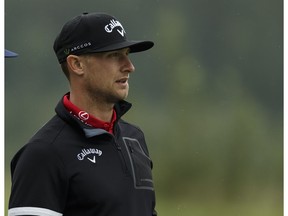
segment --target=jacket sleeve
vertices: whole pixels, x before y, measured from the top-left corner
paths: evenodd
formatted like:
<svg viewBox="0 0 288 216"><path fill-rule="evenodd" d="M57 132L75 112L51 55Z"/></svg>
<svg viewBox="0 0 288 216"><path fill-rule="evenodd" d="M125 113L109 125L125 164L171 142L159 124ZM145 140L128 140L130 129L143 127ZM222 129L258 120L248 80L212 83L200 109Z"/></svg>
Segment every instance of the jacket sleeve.
<svg viewBox="0 0 288 216"><path fill-rule="evenodd" d="M66 198L68 182L65 172L65 168L62 161L57 155L57 153L50 147L44 147L48 145L38 145L35 143L30 143L18 152L13 159L11 163L12 186L9 204L8 216L19 215L45 215L58 216L62 215Z"/></svg>

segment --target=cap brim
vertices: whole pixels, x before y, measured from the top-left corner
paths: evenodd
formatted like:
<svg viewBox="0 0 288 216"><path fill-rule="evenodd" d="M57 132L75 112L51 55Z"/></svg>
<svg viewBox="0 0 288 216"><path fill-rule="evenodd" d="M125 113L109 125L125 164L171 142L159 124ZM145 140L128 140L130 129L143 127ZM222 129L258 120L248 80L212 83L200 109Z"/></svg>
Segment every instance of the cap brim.
<svg viewBox="0 0 288 216"><path fill-rule="evenodd" d="M121 49L130 47L130 53L141 52L149 49L153 47L154 45L155 44L151 41L122 41L117 43L116 43L101 47L88 47L90 48L80 50L73 53L74 55L78 55L92 53L96 53L107 52ZM66 57L65 56L61 58L59 57L58 56L58 60L60 64L66 61Z"/></svg>
<svg viewBox="0 0 288 216"><path fill-rule="evenodd" d="M132 49L130 51L130 53L139 52L145 51L153 47L154 45L155 44L151 41L121 41L123 42L116 43L100 48L93 49L93 52L105 52L110 51L117 50L130 47L128 48Z"/></svg>
<svg viewBox="0 0 288 216"><path fill-rule="evenodd" d="M5 57L8 58L16 57L19 55L17 53L10 51L6 49L5 50Z"/></svg>

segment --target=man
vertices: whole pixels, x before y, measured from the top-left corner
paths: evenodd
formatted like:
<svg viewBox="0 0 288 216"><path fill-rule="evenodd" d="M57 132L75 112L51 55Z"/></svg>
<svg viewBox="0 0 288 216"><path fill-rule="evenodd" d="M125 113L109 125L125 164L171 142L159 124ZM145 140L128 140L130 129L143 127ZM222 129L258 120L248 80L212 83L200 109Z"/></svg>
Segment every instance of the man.
<svg viewBox="0 0 288 216"><path fill-rule="evenodd" d="M11 163L12 183L12 189L9 204L9 216L15 215L84 216L148 216L157 215L155 209L155 196L151 171L152 163L149 156L143 133L139 128L124 121L120 118L130 109L131 104L123 100L127 97L129 88L128 81L130 75L135 69L128 56L130 53L143 51L151 48L154 44L149 41L129 41L126 37L126 32L121 24L115 17L102 13L84 13L66 22L54 43L54 50L64 72L70 84L70 92L64 95L56 108L56 115L37 132L28 143L16 154Z"/></svg>

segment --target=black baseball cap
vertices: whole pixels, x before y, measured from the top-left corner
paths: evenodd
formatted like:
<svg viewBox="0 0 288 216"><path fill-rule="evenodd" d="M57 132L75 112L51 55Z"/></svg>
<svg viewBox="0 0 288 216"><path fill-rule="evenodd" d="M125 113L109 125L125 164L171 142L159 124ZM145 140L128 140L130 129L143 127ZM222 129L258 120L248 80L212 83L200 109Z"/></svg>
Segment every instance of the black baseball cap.
<svg viewBox="0 0 288 216"><path fill-rule="evenodd" d="M65 62L67 57L71 54L76 55L91 53L95 53L111 51L129 47L131 53L135 52L139 52L147 50L153 47L154 43L151 41L140 41L128 40L126 37L126 32L123 27L121 23L113 16L103 13L84 13L80 15L73 18L66 23L63 27L59 35L56 37L53 48L55 52L58 59L59 63Z"/></svg>

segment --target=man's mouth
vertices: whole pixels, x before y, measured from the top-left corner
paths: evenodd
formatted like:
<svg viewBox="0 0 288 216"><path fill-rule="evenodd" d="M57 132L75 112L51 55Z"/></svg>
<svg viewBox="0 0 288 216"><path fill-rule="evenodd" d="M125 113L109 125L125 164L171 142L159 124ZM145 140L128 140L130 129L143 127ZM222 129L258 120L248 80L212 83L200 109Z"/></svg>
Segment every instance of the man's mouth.
<svg viewBox="0 0 288 216"><path fill-rule="evenodd" d="M126 78L122 78L118 80L116 80L116 84L117 83L123 84L128 83L128 78L124 77Z"/></svg>

